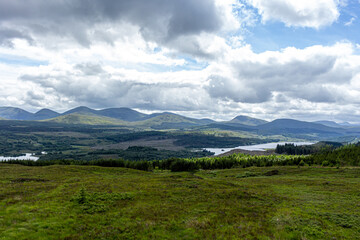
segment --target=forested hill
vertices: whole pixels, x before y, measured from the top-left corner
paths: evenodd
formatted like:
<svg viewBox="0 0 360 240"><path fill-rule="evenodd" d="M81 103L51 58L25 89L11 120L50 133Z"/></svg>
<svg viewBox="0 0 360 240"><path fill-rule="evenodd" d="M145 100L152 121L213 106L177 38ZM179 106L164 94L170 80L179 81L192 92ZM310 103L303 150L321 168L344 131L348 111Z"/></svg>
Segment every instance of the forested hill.
<svg viewBox="0 0 360 240"><path fill-rule="evenodd" d="M355 126L341 126L334 123L331 125L328 121L323 124L319 123L301 121L292 119L277 119L271 122L242 115L236 117L230 121L214 121L210 119L200 119L192 118L169 112L147 114L128 108L111 108L98 110L82 106L67 111L63 113L59 113L48 109L43 109L35 113L31 113L22 109L11 107L0 107L0 120L21 120L23 124L28 124L24 121L39 121L62 124L73 125L115 126L133 130L170 130L193 131L199 131L207 133L222 132L232 132L232 134L255 138L275 138L272 136L281 136L282 138L302 140L319 141L327 140L332 141L351 142L360 137L360 127Z"/></svg>
<svg viewBox="0 0 360 240"><path fill-rule="evenodd" d="M337 165L342 166L360 166L360 143L356 143L358 144L353 144L344 146L336 149L334 150L329 150L318 153L312 155L313 161L318 164L320 164L324 166L333 166Z"/></svg>

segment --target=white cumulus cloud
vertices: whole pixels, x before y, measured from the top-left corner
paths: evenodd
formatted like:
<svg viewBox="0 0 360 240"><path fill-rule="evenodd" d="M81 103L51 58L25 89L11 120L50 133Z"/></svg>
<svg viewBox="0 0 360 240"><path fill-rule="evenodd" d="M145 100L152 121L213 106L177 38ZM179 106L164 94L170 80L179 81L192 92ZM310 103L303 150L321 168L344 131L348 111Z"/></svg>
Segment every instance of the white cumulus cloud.
<svg viewBox="0 0 360 240"><path fill-rule="evenodd" d="M289 0L247 0L249 4L258 9L259 14L262 16L262 21L265 22L273 20L282 22L289 26L318 28L330 25L337 20L340 14L338 8L341 2L337 0L303 0L299 1Z"/></svg>

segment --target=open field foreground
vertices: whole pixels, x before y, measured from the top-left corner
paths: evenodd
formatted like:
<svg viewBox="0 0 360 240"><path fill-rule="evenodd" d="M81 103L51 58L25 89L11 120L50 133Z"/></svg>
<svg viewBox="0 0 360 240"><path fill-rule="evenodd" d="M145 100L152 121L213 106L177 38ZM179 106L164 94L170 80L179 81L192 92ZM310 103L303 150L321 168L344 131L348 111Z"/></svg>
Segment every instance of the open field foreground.
<svg viewBox="0 0 360 240"><path fill-rule="evenodd" d="M147 172L129 169L86 166L63 166L29 167L17 165L0 164L0 239L360 239L360 168L284 167L254 168L238 168L227 170L216 170L174 173L167 171Z"/></svg>

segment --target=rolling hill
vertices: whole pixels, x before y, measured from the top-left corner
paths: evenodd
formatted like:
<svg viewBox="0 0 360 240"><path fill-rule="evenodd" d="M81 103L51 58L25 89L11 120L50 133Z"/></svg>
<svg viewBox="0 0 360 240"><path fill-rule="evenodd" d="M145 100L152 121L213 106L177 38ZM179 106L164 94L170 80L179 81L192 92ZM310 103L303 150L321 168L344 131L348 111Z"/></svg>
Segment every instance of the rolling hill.
<svg viewBox="0 0 360 240"><path fill-rule="evenodd" d="M54 118L60 116L60 114L56 112L49 109L42 109L40 110L33 115L33 120L42 120Z"/></svg>
<svg viewBox="0 0 360 240"><path fill-rule="evenodd" d="M71 114L75 113L80 114L97 114L97 111L93 109L83 106L79 106L81 107L77 107L73 109L71 109L61 114L62 116Z"/></svg>
<svg viewBox="0 0 360 240"><path fill-rule="evenodd" d="M307 122L290 119L278 119L268 123L258 126L257 126L259 134L264 135L270 135L279 134L283 135L310 138L319 138L324 139L322 138L337 137L345 135L344 129L325 126L321 124L317 123Z"/></svg>
<svg viewBox="0 0 360 240"><path fill-rule="evenodd" d="M108 108L110 109L105 109L97 111L96 114L107 117L119 119L125 121L131 122L144 120L149 118L149 115L141 113L132 109L128 108Z"/></svg>
<svg viewBox="0 0 360 240"><path fill-rule="evenodd" d="M208 129L212 129L228 131L239 131L252 132L257 131L257 128L254 126L250 126L238 123L220 122L222 123L216 122L203 126L202 126L199 128L204 130Z"/></svg>
<svg viewBox="0 0 360 240"><path fill-rule="evenodd" d="M169 129L178 130L221 131L247 132L259 137L264 136L280 135L287 137L299 139L320 140L325 140L344 139L349 137L356 138L360 136L360 127L345 127L332 121L307 122L290 119L278 119L271 122L242 115L236 117L230 121L222 122L217 122L210 119L199 119L191 118L169 112L146 114L139 112L129 108L112 108L97 110L82 106L67 111L61 114L49 109L43 109L35 113L31 113L20 108L8 107L0 107L0 118L10 120L26 120L58 123L71 125L71 124L94 125L106 125L123 126L127 128L154 130L164 130Z"/></svg>
<svg viewBox="0 0 360 240"><path fill-rule="evenodd" d="M209 120L205 119L194 119L171 113L164 113L160 114L157 114L150 118L142 121L136 122L136 126L149 127L150 127L154 129L180 129L192 127L197 126L205 125L209 123Z"/></svg>
<svg viewBox="0 0 360 240"><path fill-rule="evenodd" d="M45 121L49 122L53 122L65 124L72 124L93 125L127 125L127 123L117 119L90 114L70 113L66 115L62 115L55 118L44 120Z"/></svg>
<svg viewBox="0 0 360 240"><path fill-rule="evenodd" d="M236 117L227 123L232 123L245 125L250 126L256 126L268 123L267 121L255 118L248 117L248 116L241 115Z"/></svg>
<svg viewBox="0 0 360 240"><path fill-rule="evenodd" d="M139 121L147 119L151 117L151 115L144 114L136 111L129 108L111 108L99 110L95 110L84 106L82 106L67 111L60 115L66 115L75 113L80 114L90 114L95 115L112 118L130 122Z"/></svg>
<svg viewBox="0 0 360 240"><path fill-rule="evenodd" d="M33 114L29 112L19 108L9 107L0 107L0 117L11 120L33 120Z"/></svg>
<svg viewBox="0 0 360 240"><path fill-rule="evenodd" d="M330 127L340 128L345 126L343 126L333 121L321 120L323 121L317 121L313 123L317 123L320 124Z"/></svg>
<svg viewBox="0 0 360 240"><path fill-rule="evenodd" d="M181 129L196 126L202 126L214 122L214 121L207 119L195 119L186 117L172 113L162 113L146 115L131 109L125 108L118 108L106 109L97 111L86 107L79 107L68 111L55 118L43 120L45 121L69 124L108 125L122 125L128 127L162 129Z"/></svg>
<svg viewBox="0 0 360 240"><path fill-rule="evenodd" d="M127 127L143 128L162 129L179 129L188 128L188 127L205 125L212 121L200 119L194 119L171 113L165 113L154 115L147 115L143 114L144 116L136 114L136 111L130 112L133 115L130 117L122 117L133 120L131 121L124 121L117 118L104 116L93 113L99 113L99 111L94 110L81 107L81 108L71 110L65 113L60 116L50 119L43 120L49 122L54 122L66 124L72 124L95 125L121 125ZM117 113L120 113L124 110L118 111L111 108L111 111L107 111L107 115L112 116L118 116ZM139 121L133 121L137 118L145 118L145 120ZM115 114L110 114L115 112Z"/></svg>
<svg viewBox="0 0 360 240"><path fill-rule="evenodd" d="M0 107L0 117L5 119L12 120L41 120L53 118L59 116L60 114L51 110L47 109L43 109L35 113L31 113L22 109L18 108L10 107Z"/></svg>

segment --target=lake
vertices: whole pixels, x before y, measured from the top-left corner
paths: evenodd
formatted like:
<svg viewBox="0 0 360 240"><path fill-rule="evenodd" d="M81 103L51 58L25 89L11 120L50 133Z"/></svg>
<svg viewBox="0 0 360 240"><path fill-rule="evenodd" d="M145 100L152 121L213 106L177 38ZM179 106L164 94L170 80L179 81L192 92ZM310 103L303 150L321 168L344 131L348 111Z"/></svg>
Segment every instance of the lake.
<svg viewBox="0 0 360 240"><path fill-rule="evenodd" d="M26 153L25 155L16 157L8 157L0 156L0 161L13 160L31 160L36 161L40 158L38 157L34 157L32 153Z"/></svg>
<svg viewBox="0 0 360 240"><path fill-rule="evenodd" d="M235 149L239 149L251 151L265 151L268 149L275 149L278 144L281 145L285 145L285 143L297 145L295 146L308 145L316 144L313 142L273 142L275 143L270 143L254 145L239 146L234 148L206 148L205 150L216 153L215 154L215 156L228 152Z"/></svg>

